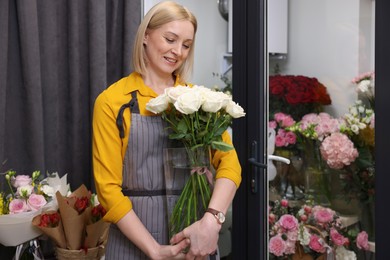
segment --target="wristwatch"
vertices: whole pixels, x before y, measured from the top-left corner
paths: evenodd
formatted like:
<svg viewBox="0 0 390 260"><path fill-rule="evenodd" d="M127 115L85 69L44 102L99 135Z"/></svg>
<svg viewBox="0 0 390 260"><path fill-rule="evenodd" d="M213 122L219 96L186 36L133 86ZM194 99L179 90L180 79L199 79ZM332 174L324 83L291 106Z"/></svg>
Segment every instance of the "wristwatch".
<svg viewBox="0 0 390 260"><path fill-rule="evenodd" d="M217 220L218 223L222 225L225 221L225 217L224 213L211 208L209 208L205 211L208 212L214 215Z"/></svg>

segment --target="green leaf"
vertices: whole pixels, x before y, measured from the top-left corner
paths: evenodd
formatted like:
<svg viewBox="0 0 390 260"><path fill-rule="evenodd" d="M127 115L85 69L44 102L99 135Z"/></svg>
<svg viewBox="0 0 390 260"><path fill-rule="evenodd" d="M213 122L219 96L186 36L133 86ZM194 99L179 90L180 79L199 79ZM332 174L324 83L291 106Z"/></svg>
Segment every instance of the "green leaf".
<svg viewBox="0 0 390 260"><path fill-rule="evenodd" d="M185 121L186 120L182 120L178 123L177 127L177 131L181 133L187 133L188 131L188 127Z"/></svg>
<svg viewBox="0 0 390 260"><path fill-rule="evenodd" d="M211 146L214 150L215 149L226 152L231 150L235 148L231 145L224 142L213 141L211 144Z"/></svg>
<svg viewBox="0 0 390 260"><path fill-rule="evenodd" d="M184 138L186 135L187 134L181 133L173 133L175 134L170 134L169 137L169 139L175 139L179 140Z"/></svg>

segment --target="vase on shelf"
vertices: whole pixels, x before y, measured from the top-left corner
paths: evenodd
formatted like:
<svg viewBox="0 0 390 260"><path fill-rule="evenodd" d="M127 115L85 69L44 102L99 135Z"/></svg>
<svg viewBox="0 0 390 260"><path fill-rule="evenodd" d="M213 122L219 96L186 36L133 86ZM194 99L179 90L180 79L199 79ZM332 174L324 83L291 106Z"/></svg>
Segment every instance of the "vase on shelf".
<svg viewBox="0 0 390 260"><path fill-rule="evenodd" d="M359 200L357 195L352 197L351 195L347 196L345 189L343 185L348 177L345 169L331 169L327 169L330 175L330 190L332 195L330 199L331 199L331 208L341 215L346 216L359 216L361 209Z"/></svg>
<svg viewBox="0 0 390 260"><path fill-rule="evenodd" d="M291 150L285 149L276 149L274 153L275 155L280 156L286 158L290 160L290 165L280 161L274 162L277 173L276 179L271 183L279 193L281 197L291 200L300 200L304 198L303 187L304 189L304 177L302 172L302 168L303 162L301 157Z"/></svg>
<svg viewBox="0 0 390 260"><path fill-rule="evenodd" d="M308 198L313 199L316 204L328 207L331 205L330 200L331 202L330 179L330 174L321 157L319 146L320 145L318 140L306 140L303 153L303 157L304 163L303 167L305 182L305 193Z"/></svg>
<svg viewBox="0 0 390 260"><path fill-rule="evenodd" d="M187 147L179 148L168 148L164 149L164 165L165 181L167 193L167 204L169 220L169 235L170 237L201 218L204 214L207 208L211 195L213 179L213 175L211 171L210 162L210 148L203 146L195 149L191 149Z"/></svg>

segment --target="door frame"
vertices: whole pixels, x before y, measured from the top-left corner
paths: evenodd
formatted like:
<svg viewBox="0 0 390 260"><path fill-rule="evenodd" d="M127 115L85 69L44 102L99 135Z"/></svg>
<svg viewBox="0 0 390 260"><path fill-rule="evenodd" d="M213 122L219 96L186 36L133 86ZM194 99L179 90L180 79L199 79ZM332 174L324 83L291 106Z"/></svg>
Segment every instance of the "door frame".
<svg viewBox="0 0 390 260"><path fill-rule="evenodd" d="M258 161L265 163L264 151L266 151L265 138L265 131L267 123L267 115L263 112L268 110L266 101L261 102L267 95L264 87L268 85L267 73L264 64L268 64L268 57L265 53L266 17L265 13L267 0L235 0L233 4L234 15L233 24L233 91L234 99L246 110L247 114L245 118L240 119L233 124L234 142L242 167L242 182L233 201L232 253L233 259L268 259L268 223L267 212L268 206L262 202L265 197L268 202L266 184L263 177L266 171L260 169L256 170L258 175L257 184L260 189L257 193L251 193L251 168L248 162L250 155L251 140L257 140L264 145L259 145ZM388 169L387 156L390 145L390 139L388 135L390 131L389 108L390 92L390 75L389 71L390 51L390 36L387 32L390 19L388 15L390 11L390 1L384 0L376 0L375 7L375 61L376 103L376 139L382 141L376 143L376 226L381 228L376 228L376 255L378 259L390 259L390 250L380 250L387 248L387 238L390 233L390 226L387 222L387 206L388 190L390 190L390 177ZM260 114L260 119L256 120L256 114Z"/></svg>
<svg viewBox="0 0 390 260"><path fill-rule="evenodd" d="M268 78L267 66L263 66L265 60L267 64L268 57L264 37L266 33L265 19L266 11L266 0L235 0L233 4L233 97L246 110L246 116L233 124L234 142L242 167L242 182L233 202L233 210L232 245L233 259L267 259L267 251L258 248L268 248L268 219L267 215L268 195L267 189L262 188L267 186L266 170L248 164L248 159L253 157L251 149L257 148L256 162L266 164L266 146L265 131L267 131L268 120L266 111L268 107L266 89ZM253 185L257 185L257 192L252 192ZM252 232L257 229L260 232Z"/></svg>

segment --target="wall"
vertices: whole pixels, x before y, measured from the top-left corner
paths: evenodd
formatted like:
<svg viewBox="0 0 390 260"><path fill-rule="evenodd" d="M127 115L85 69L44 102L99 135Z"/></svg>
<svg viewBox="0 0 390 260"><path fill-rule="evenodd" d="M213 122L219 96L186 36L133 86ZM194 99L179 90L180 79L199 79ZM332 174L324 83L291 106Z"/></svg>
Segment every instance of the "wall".
<svg viewBox="0 0 390 260"><path fill-rule="evenodd" d="M203 0L177 0L175 1L187 7L197 17L198 25L198 30L196 35L195 52L195 60L192 83L199 85L204 85L210 87L217 85L224 88L224 83L217 77L213 76L213 73L221 73L222 71L223 54L227 52L227 37L228 24L219 13L218 8L217 1ZM161 2L158 0L144 0L144 9L148 10L156 3Z"/></svg>
<svg viewBox="0 0 390 260"><path fill-rule="evenodd" d="M279 64L282 74L304 75L311 77L315 77L327 87L332 99L332 106L326 111L337 117L348 111L348 107L356 100L355 86L350 81L359 74L373 69L373 42L372 9L375 2L371 0L342 0L294 0L289 2L289 17L288 54L286 60L270 60L270 71L274 69L275 64Z"/></svg>

